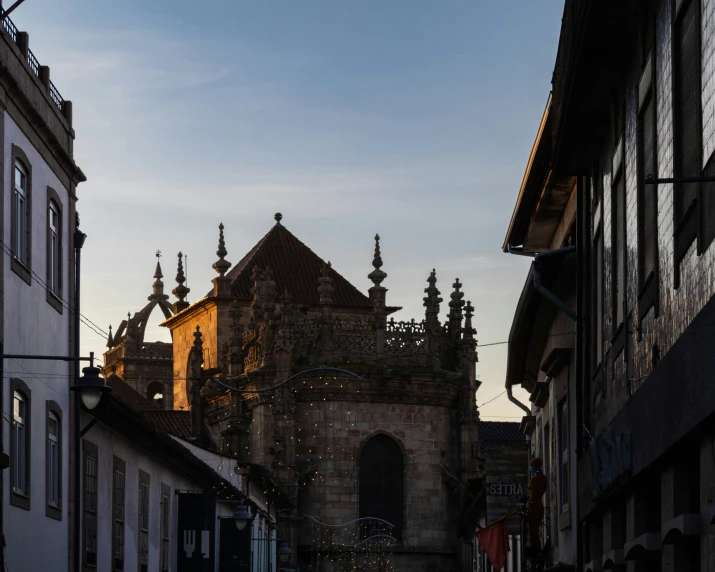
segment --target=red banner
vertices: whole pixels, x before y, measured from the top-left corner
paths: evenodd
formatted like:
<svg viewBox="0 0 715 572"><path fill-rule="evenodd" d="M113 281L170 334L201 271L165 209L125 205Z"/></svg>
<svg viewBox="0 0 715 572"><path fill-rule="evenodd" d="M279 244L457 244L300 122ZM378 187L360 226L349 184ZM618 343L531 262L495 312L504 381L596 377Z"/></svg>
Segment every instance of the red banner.
<svg viewBox="0 0 715 572"><path fill-rule="evenodd" d="M505 567L507 554L509 550L509 543L505 519L501 519L492 525L476 532L475 536L488 557L495 571L501 570Z"/></svg>

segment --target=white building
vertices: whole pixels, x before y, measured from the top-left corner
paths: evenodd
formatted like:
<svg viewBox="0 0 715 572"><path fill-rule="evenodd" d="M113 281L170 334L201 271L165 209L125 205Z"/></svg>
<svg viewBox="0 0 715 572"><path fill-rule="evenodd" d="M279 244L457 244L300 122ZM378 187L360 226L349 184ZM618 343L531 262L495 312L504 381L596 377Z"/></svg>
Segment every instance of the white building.
<svg viewBox="0 0 715 572"><path fill-rule="evenodd" d="M0 266L0 337L3 354L68 356L73 354L75 337L71 308L74 295L74 245L76 186L86 178L73 159L72 103L64 101L50 79L50 68L40 65L29 49L28 34L18 31L8 17L0 28L0 140L1 144L0 185L3 257ZM0 433L3 452L9 456L9 469L0 473L1 508L2 568L13 571L58 569L56 564L68 562L70 488L68 454L70 450L70 382L74 365L63 362L5 358L0 405L3 416ZM28 538L42 550L28 549Z"/></svg>
<svg viewBox="0 0 715 572"><path fill-rule="evenodd" d="M186 441L190 426L188 412L163 410L137 392L117 376L112 374L107 381L113 392L102 399L96 409L83 412L82 427L89 427L82 439L82 571L160 571L223 570L226 561L233 562L235 569L256 572L276 572L276 506L263 491L266 487L251 486L249 475L236 470L236 461L211 452ZM248 508L251 519L240 532L234 518L235 510L242 504Z"/></svg>

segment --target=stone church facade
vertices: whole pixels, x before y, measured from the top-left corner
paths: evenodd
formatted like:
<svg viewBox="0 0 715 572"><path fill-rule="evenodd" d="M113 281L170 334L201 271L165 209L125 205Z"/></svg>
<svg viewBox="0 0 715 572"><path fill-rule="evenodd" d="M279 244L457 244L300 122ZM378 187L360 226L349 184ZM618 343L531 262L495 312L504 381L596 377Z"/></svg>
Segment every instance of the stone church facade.
<svg viewBox="0 0 715 572"><path fill-rule="evenodd" d="M420 321L399 322L390 316L400 308L388 306L380 244L377 236L367 297L293 235L276 214L276 224L236 266L228 262L222 224L212 289L202 298L190 305L179 253L174 304L164 295L160 265L148 306L125 321L108 341L104 373L114 372L145 396L160 398L163 407L183 417L197 446L220 452L257 486L280 486L282 498L291 499L279 509L277 537L291 547L290 568L321 570L472 570L474 551L472 540L484 468L480 461L475 366L477 357L473 310L456 279L449 297L449 312L445 323L439 317L441 300L435 270L428 276L424 299L425 315ZM156 305L164 312L172 338L170 360L166 345L143 342L143 326Z"/></svg>

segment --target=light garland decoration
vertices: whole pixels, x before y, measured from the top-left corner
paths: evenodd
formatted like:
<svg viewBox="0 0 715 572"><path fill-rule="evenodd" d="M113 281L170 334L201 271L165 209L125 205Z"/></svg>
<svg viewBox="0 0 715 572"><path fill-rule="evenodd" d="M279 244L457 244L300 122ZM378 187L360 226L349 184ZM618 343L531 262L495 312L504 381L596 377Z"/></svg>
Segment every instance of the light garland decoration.
<svg viewBox="0 0 715 572"><path fill-rule="evenodd" d="M326 567L333 572L352 572L356 570L367 572L395 572L395 566L392 558L396 541L393 524L378 518L362 518L341 524L331 525L309 516L311 527L311 566L318 571Z"/></svg>

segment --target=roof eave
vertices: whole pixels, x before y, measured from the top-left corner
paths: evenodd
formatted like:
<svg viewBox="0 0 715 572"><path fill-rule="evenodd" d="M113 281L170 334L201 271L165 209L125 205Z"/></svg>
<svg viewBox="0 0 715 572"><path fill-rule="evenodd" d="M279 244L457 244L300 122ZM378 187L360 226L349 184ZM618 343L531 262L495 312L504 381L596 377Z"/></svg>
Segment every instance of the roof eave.
<svg viewBox="0 0 715 572"><path fill-rule="evenodd" d="M535 194L538 195L542 192L543 175L534 160L540 152L551 154L550 124L549 120L552 97L550 92L527 164L517 199L502 248L504 253L509 253L512 247L521 246L517 244L512 244L512 238L520 217L525 215L525 199Z"/></svg>

